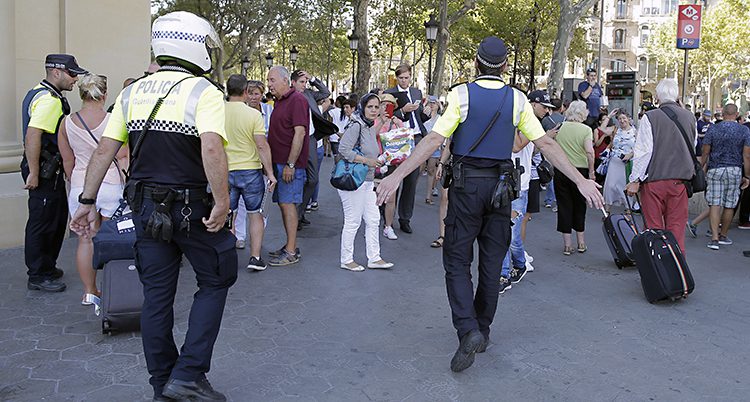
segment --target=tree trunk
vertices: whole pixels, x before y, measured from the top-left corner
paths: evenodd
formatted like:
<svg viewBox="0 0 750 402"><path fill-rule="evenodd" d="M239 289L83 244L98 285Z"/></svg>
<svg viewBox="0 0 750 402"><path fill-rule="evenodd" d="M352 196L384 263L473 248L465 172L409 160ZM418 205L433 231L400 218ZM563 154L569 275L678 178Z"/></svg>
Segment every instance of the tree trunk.
<svg viewBox="0 0 750 402"><path fill-rule="evenodd" d="M563 86L564 72L568 54L568 50L572 41L575 28L583 13L592 7L597 0L580 0L574 4L572 0L558 0L560 5L560 14L558 22L557 37L554 46L552 60L550 66L548 82L548 93L553 97L559 97Z"/></svg>
<svg viewBox="0 0 750 402"><path fill-rule="evenodd" d="M439 96L442 94L443 90L444 69L450 32L449 31L447 11L447 0L441 0L438 34L436 43L435 60L433 65L432 78L432 95Z"/></svg>
<svg viewBox="0 0 750 402"><path fill-rule="evenodd" d="M366 94L369 90L369 82L371 74L371 56L369 42L369 37L367 29L367 13L369 0L353 0L354 12L354 30L359 38L358 47L356 82L354 92L360 95Z"/></svg>

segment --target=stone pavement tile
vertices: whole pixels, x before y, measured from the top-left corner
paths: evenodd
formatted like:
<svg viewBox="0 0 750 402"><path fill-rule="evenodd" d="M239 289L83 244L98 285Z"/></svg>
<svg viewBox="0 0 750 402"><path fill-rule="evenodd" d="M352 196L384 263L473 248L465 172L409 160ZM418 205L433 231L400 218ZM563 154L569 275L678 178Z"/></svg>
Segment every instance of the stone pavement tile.
<svg viewBox="0 0 750 402"><path fill-rule="evenodd" d="M36 341L24 340L11 339L4 341L0 342L0 357L13 355L20 352L29 350L34 348Z"/></svg>
<svg viewBox="0 0 750 402"><path fill-rule="evenodd" d="M88 319L88 314L81 312L64 312L59 314L45 315L43 318L43 323L49 325L68 325L74 323L83 322Z"/></svg>
<svg viewBox="0 0 750 402"><path fill-rule="evenodd" d="M385 401L402 400L413 394L415 392L413 383L407 379L404 379L400 381L390 380L392 381L371 381L364 385L363 390L364 394L370 399L376 401Z"/></svg>
<svg viewBox="0 0 750 402"><path fill-rule="evenodd" d="M56 325L36 325L34 326L17 330L15 336L16 339L20 339L37 340L41 341L62 334L63 327Z"/></svg>
<svg viewBox="0 0 750 402"><path fill-rule="evenodd" d="M135 355L118 353L113 353L111 354L103 355L88 361L86 365L86 371L107 374L113 374L123 370L138 366L138 359Z"/></svg>
<svg viewBox="0 0 750 402"><path fill-rule="evenodd" d="M42 323L42 319L39 317L17 316L12 318L11 318L0 321L0 329L13 330L23 330L23 329L39 325Z"/></svg>
<svg viewBox="0 0 750 402"><path fill-rule="evenodd" d="M76 400L81 398L85 394L112 385L112 376L108 375L88 372L88 373L69 376L60 380L58 385L57 392L60 396L62 398L68 397ZM109 398L109 400L115 401L116 399ZM143 385L140 382L138 386Z"/></svg>
<svg viewBox="0 0 750 402"><path fill-rule="evenodd" d="M111 377L112 379L111 383L123 385L143 385L148 383L150 376L145 365L139 363L138 365L121 370L111 376L90 371L87 371L87 375L95 375L105 377Z"/></svg>
<svg viewBox="0 0 750 402"><path fill-rule="evenodd" d="M55 381L29 379L17 383L0 388L0 400L7 401L28 401L49 400L53 399L57 382Z"/></svg>
<svg viewBox="0 0 750 402"><path fill-rule="evenodd" d="M36 379L59 380L81 372L85 370L85 366L84 362L64 360L55 360L40 365L32 369L30 378Z"/></svg>
<svg viewBox="0 0 750 402"><path fill-rule="evenodd" d="M127 401L140 400L148 391L148 396L153 394L151 387L145 385L141 386L127 385L110 385L90 392L85 394L84 401L89 401L93 402L100 401Z"/></svg>
<svg viewBox="0 0 750 402"><path fill-rule="evenodd" d="M253 378L249 378L240 386L226 391L222 390L231 401L253 401L264 402L271 401L284 396L278 385L259 381Z"/></svg>
<svg viewBox="0 0 750 402"><path fill-rule="evenodd" d="M294 376L279 382L278 386L286 396L305 397L311 394L316 394L325 392L331 388L331 386L327 380L321 377L316 377Z"/></svg>
<svg viewBox="0 0 750 402"><path fill-rule="evenodd" d="M227 342L227 344L231 345L234 351L246 353L260 353L276 347L274 340L268 338L246 337L243 331L239 333L244 336L238 338L242 340L234 342ZM232 339L238 339L237 337Z"/></svg>
<svg viewBox="0 0 750 402"><path fill-rule="evenodd" d="M262 354L264 363L291 365L302 361L306 359L310 356L304 348L276 347L263 353Z"/></svg>
<svg viewBox="0 0 750 402"><path fill-rule="evenodd" d="M62 352L62 360L80 360L85 361L92 360L100 356L108 354L112 352L112 346L108 344L104 344L100 343L96 344L87 343L67 349Z"/></svg>
<svg viewBox="0 0 750 402"><path fill-rule="evenodd" d="M0 388L5 386L14 384L30 378L31 369L18 367L8 367L4 368L0 368ZM0 396L2 396L1 392Z"/></svg>
<svg viewBox="0 0 750 402"><path fill-rule="evenodd" d="M291 365L275 364L262 364L262 365L250 368L247 371L249 377L257 380L277 384L286 379L297 375Z"/></svg>
<svg viewBox="0 0 750 402"><path fill-rule="evenodd" d="M4 367L14 367L35 368L46 363L60 359L60 351L36 350L28 350L28 351L17 353L8 357L4 363Z"/></svg>
<svg viewBox="0 0 750 402"><path fill-rule="evenodd" d="M143 353L143 346L141 336L124 339L110 340L111 344L111 349L113 353L139 354Z"/></svg>

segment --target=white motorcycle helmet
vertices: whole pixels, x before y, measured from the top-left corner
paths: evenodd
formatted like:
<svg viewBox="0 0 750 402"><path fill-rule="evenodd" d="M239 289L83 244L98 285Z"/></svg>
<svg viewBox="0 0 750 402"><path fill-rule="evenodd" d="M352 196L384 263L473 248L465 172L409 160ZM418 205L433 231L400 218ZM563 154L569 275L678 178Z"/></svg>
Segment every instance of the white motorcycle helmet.
<svg viewBox="0 0 750 402"><path fill-rule="evenodd" d="M214 29L208 21L189 12L179 11L166 14L157 18L152 25L152 37L151 44L154 55L160 64L166 60L175 59L186 62L198 68L200 73L207 73L211 71L211 61L209 50L222 47L221 41Z"/></svg>

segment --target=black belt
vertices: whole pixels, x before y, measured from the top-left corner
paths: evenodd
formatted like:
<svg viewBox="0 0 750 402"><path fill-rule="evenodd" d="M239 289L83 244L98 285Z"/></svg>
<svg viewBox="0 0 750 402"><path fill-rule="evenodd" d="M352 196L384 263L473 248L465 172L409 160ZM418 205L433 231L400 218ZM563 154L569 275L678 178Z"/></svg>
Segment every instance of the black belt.
<svg viewBox="0 0 750 402"><path fill-rule="evenodd" d="M211 198L211 194L204 189L200 188L195 188L193 189L170 189L175 195L173 201L183 201L187 198L188 202L199 201L203 201ZM164 191L164 187L143 185L143 198L149 199L153 199L152 194L156 191Z"/></svg>
<svg viewBox="0 0 750 402"><path fill-rule="evenodd" d="M490 168L476 168L464 167L464 171L463 173L465 178L493 178L497 179L501 174L508 173L506 169L502 169L498 167Z"/></svg>

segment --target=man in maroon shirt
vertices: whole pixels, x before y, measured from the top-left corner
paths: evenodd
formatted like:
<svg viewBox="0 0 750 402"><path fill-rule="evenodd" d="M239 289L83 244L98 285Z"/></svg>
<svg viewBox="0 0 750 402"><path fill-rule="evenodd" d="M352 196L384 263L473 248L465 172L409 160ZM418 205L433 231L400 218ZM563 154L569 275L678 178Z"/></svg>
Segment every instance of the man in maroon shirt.
<svg viewBox="0 0 750 402"><path fill-rule="evenodd" d="M269 265L274 266L290 265L299 262L301 256L296 244L298 217L296 204L302 203L303 190L306 179L306 168L308 161L308 152L300 152L309 148L309 125L310 119L308 102L305 96L290 87L290 76L288 70L280 65L269 69L267 80L270 92L277 99L270 119L268 139L272 155L272 160L276 177L281 177L274 191L273 200L279 204L288 241L280 250L270 252Z"/></svg>

